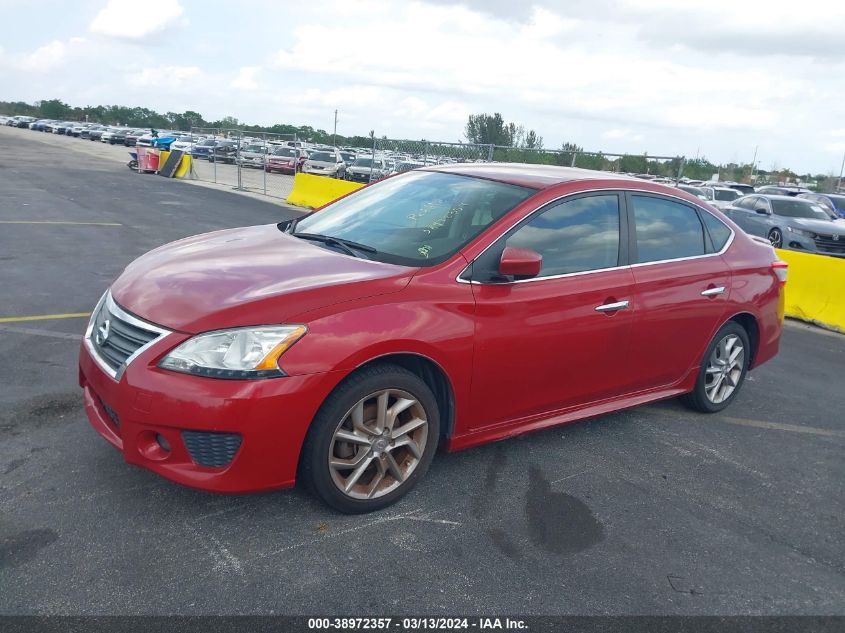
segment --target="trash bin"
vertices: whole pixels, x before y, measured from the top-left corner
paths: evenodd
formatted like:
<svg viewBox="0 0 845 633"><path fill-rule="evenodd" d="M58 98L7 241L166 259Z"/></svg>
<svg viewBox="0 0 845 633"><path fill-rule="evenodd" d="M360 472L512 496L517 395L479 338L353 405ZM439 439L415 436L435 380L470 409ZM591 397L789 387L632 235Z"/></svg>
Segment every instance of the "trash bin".
<svg viewBox="0 0 845 633"><path fill-rule="evenodd" d="M157 172L159 168L160 150L153 148L139 146L137 147L138 161L138 168L139 172Z"/></svg>

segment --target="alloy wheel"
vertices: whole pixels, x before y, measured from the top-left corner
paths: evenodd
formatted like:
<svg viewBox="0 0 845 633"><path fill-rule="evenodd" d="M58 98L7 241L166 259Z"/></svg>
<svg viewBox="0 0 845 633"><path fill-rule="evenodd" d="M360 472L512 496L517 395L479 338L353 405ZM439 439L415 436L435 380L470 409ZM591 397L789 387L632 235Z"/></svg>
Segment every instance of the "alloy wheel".
<svg viewBox="0 0 845 633"><path fill-rule="evenodd" d="M426 446L428 435L428 419L425 409L415 397L406 391L395 389L384 389L362 398L345 415L335 430L329 449L328 464L332 480L343 494L356 499L374 499L389 493L403 484L418 466Z"/></svg>
<svg viewBox="0 0 845 633"><path fill-rule="evenodd" d="M745 351L741 339L735 334L729 334L720 340L711 353L705 372L705 393L708 399L714 404L719 404L728 399L738 386L745 366Z"/></svg>
<svg viewBox="0 0 845 633"><path fill-rule="evenodd" d="M769 238L770 242L774 248L781 248L783 239L781 232L777 229L773 229L769 234Z"/></svg>

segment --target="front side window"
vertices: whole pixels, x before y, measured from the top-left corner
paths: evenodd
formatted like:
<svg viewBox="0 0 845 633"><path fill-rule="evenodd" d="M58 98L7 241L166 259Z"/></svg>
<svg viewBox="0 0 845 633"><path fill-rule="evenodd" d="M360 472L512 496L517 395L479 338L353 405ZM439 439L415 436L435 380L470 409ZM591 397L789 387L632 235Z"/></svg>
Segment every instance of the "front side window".
<svg viewBox="0 0 845 633"><path fill-rule="evenodd" d="M615 267L618 263L620 237L619 200L617 194L608 194L585 197L562 202L540 213L521 227L507 239L505 246L527 248L535 251L543 257L542 267L539 277L543 277Z"/></svg>
<svg viewBox="0 0 845 633"><path fill-rule="evenodd" d="M703 229L697 213L692 207L665 199L648 196L632 195L636 230L636 239L638 254L638 262L642 263L698 256L705 254L705 245Z"/></svg>
<svg viewBox="0 0 845 633"><path fill-rule="evenodd" d="M297 222L293 235L304 233L337 238L365 245L378 251L368 255L371 259L412 266L429 266L446 260L490 225L537 191L533 189L476 178L435 172L411 172L362 189Z"/></svg>

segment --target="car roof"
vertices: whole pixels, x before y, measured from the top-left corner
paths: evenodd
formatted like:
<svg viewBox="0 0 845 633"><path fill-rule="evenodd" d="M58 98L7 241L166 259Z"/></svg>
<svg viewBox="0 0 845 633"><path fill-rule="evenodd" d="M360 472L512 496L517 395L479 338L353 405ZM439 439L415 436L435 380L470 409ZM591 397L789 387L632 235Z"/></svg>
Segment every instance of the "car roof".
<svg viewBox="0 0 845 633"><path fill-rule="evenodd" d="M636 182L645 182L639 179L615 173L576 168L545 165L537 165L513 163L453 163L441 165L433 165L425 167L421 170L472 176L537 189L545 189L565 182L587 180L605 180L609 179Z"/></svg>

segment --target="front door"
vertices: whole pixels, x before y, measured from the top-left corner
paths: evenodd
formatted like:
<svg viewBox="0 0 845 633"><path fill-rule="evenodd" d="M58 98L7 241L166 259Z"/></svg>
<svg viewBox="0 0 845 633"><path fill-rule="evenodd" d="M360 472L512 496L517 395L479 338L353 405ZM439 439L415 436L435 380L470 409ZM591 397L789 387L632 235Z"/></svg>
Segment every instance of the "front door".
<svg viewBox="0 0 845 633"><path fill-rule="evenodd" d="M621 194L610 192L571 197L544 207L507 233L472 265L476 305L476 328L472 396L472 429L478 429L592 402L618 394L625 380L625 368L635 310L632 300L633 276L627 264L627 224L621 221ZM531 249L544 257L540 276L530 279L497 279L494 268L505 245Z"/></svg>

